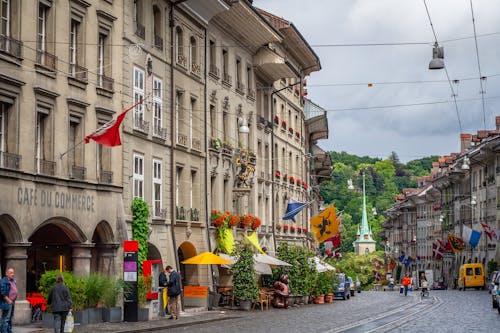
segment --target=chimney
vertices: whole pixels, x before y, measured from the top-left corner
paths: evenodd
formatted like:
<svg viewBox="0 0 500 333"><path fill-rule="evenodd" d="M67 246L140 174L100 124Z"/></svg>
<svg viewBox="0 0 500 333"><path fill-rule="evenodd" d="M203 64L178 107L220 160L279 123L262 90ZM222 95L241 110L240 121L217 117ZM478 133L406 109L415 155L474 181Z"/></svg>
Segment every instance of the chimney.
<svg viewBox="0 0 500 333"><path fill-rule="evenodd" d="M495 119L496 126L496 130L500 130L500 116L496 116Z"/></svg>
<svg viewBox="0 0 500 333"><path fill-rule="evenodd" d="M463 134L460 134L460 138L461 144L460 151L463 152L469 148L470 148L472 140L472 134L465 133L461 133ZM500 119L496 119L499 120L500 120ZM499 118L498 116L497 118Z"/></svg>

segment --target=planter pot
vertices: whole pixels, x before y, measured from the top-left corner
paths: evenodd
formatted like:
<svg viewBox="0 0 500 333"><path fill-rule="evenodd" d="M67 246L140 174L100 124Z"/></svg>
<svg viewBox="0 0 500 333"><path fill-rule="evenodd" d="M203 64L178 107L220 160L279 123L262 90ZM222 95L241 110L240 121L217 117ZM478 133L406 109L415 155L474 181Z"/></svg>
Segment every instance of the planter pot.
<svg viewBox="0 0 500 333"><path fill-rule="evenodd" d="M138 311L138 321L148 321L149 319L149 309L147 308L139 308Z"/></svg>
<svg viewBox="0 0 500 333"><path fill-rule="evenodd" d="M324 304L324 299L325 295L321 295L317 296L314 300L314 303L317 304Z"/></svg>
<svg viewBox="0 0 500 333"><path fill-rule="evenodd" d="M53 314L48 312L42 312L42 327L45 328L49 328L53 329L54 325L54 321Z"/></svg>
<svg viewBox="0 0 500 333"><path fill-rule="evenodd" d="M103 308L102 311L102 320L105 322L110 322L112 323L121 322L122 316L122 308L120 307L113 307L111 308Z"/></svg>
<svg viewBox="0 0 500 333"><path fill-rule="evenodd" d="M309 295L305 295L303 296L302 296L304 304L309 304Z"/></svg>
<svg viewBox="0 0 500 333"><path fill-rule="evenodd" d="M94 324L101 323L102 321L102 308L89 308L88 310L87 308L88 314L88 324Z"/></svg>
<svg viewBox="0 0 500 333"><path fill-rule="evenodd" d="M324 296L324 302L327 303L332 303L333 301L333 294L328 294Z"/></svg>
<svg viewBox="0 0 500 333"><path fill-rule="evenodd" d="M248 300L239 300L240 308L241 310L248 311L250 310L252 305L252 301Z"/></svg>
<svg viewBox="0 0 500 333"><path fill-rule="evenodd" d="M75 325L77 323L80 325L87 325L88 323L88 309L84 309L86 310L79 311L75 311L73 312Z"/></svg>

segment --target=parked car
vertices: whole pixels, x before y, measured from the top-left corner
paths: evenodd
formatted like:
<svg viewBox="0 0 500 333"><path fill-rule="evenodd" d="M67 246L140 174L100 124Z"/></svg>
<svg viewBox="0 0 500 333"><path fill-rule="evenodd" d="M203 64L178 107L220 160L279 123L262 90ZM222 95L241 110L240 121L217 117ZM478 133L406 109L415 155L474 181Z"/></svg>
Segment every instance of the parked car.
<svg viewBox="0 0 500 333"><path fill-rule="evenodd" d="M484 266L482 263L470 263L461 265L459 270L458 285L459 290L466 290L466 288L485 289L486 286Z"/></svg>
<svg viewBox="0 0 500 333"><path fill-rule="evenodd" d="M492 306L493 308L497 308L500 314L500 308L499 304L500 300L500 274L497 274L495 280L491 282L493 282L493 289L491 290L492 298Z"/></svg>
<svg viewBox="0 0 500 333"><path fill-rule="evenodd" d="M491 275L490 279L488 283L488 289L490 294L491 294L493 289L495 286L495 282L496 278L500 275L500 271L494 271Z"/></svg>
<svg viewBox="0 0 500 333"><path fill-rule="evenodd" d="M356 288L356 286L351 277L348 276L348 278L350 286L350 296L353 297L355 296Z"/></svg>
<svg viewBox="0 0 500 333"><path fill-rule="evenodd" d="M338 283L338 287L334 294L334 297L340 297L344 300L350 298L350 293L351 285L349 279L346 275L345 273L338 273L337 272L336 277Z"/></svg>

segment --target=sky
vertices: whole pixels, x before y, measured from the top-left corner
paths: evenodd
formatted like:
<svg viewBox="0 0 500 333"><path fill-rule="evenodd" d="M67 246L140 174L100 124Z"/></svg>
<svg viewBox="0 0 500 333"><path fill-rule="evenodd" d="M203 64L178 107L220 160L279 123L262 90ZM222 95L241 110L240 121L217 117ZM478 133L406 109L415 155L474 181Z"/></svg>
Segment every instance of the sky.
<svg viewBox="0 0 500 333"><path fill-rule="evenodd" d="M495 116L500 114L500 0L471 0L458 0L412 0L254 0L254 5L293 23L320 58L322 69L307 78L308 98L328 111L329 139L317 142L321 148L328 151L344 151L356 155L387 158L394 150L403 162L431 155L443 156L460 150L459 133L474 133L478 130L495 129ZM430 21L434 28L439 46L443 47L446 70L428 70L435 39ZM452 88L458 103L454 103Z"/></svg>

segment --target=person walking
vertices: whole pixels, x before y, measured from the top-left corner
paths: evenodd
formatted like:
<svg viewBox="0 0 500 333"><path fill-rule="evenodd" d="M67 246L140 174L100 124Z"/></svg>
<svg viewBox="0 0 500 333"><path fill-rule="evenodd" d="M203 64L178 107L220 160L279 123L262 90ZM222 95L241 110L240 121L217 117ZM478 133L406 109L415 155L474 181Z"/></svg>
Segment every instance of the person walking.
<svg viewBox="0 0 500 333"><path fill-rule="evenodd" d="M166 313L165 308L164 295L165 289L168 285L168 281L166 273L166 268L163 268L160 274L159 275L159 288L158 297L160 308L160 315L161 317L165 317Z"/></svg>
<svg viewBox="0 0 500 333"><path fill-rule="evenodd" d="M54 333L60 333L64 332L64 328L67 316L72 307L72 302L69 290L64 283L64 279L61 273L56 276L56 283L51 289L48 297L47 302L51 307L54 318Z"/></svg>
<svg viewBox="0 0 500 333"><path fill-rule="evenodd" d="M411 280L408 274L406 274L403 279L402 282L402 284L404 288L404 295L407 296L407 292L409 287L411 284Z"/></svg>
<svg viewBox="0 0 500 333"><path fill-rule="evenodd" d="M169 298L168 303L171 315L170 319L175 319L175 320L179 318L179 300L181 292L180 277L179 273L172 268L169 264L166 268L166 270L169 275L169 279L167 285L168 289L167 294Z"/></svg>
<svg viewBox="0 0 500 333"><path fill-rule="evenodd" d="M6 270L6 276L0 280L0 292L1 296L0 305L2 312L1 333L12 333L12 322L14 314L15 302L18 296L18 292L16 284L15 275L14 269L11 267Z"/></svg>

